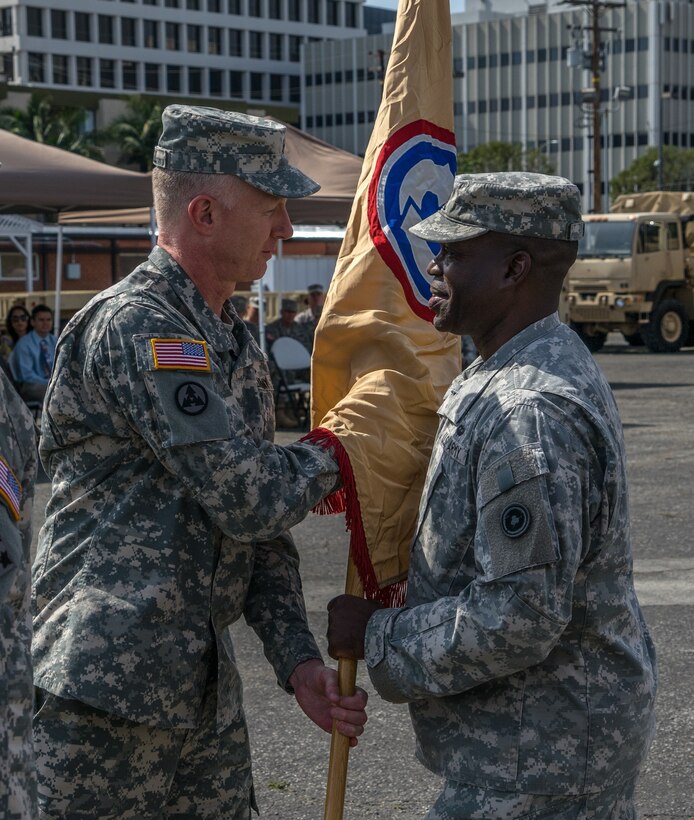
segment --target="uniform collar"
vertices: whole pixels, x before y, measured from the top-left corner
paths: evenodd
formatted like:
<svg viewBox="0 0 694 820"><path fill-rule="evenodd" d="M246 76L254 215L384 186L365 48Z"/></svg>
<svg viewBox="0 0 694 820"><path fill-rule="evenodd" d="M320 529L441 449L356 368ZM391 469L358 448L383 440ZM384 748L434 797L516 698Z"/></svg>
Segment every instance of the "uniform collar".
<svg viewBox="0 0 694 820"><path fill-rule="evenodd" d="M220 351L239 348L233 332L234 324L227 323L214 313L205 300L199 290L184 270L165 249L155 245L150 254L149 261L161 274L166 283L174 292L194 319L195 324L199 326L205 338L215 350ZM239 320L231 302L227 299L223 306L223 313L235 323Z"/></svg>

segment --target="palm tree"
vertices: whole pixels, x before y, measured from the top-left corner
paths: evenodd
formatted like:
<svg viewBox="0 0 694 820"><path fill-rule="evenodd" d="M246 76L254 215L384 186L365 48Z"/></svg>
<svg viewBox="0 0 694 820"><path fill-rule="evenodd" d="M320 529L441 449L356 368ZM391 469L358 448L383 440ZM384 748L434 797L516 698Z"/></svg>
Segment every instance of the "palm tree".
<svg viewBox="0 0 694 820"><path fill-rule="evenodd" d="M105 141L117 145L120 150L119 161L134 165L141 171L148 171L152 169L152 161L154 150L160 136L162 125L161 121L162 105L147 97L135 96L129 99L126 105L126 112L112 122L106 131Z"/></svg>
<svg viewBox="0 0 694 820"><path fill-rule="evenodd" d="M85 129L86 113L84 109L55 105L51 97L45 94L34 92L30 97L26 110L7 106L0 108L0 128L34 141L61 148L74 153L94 159L103 160L102 150L97 145L100 136L94 131L88 133Z"/></svg>

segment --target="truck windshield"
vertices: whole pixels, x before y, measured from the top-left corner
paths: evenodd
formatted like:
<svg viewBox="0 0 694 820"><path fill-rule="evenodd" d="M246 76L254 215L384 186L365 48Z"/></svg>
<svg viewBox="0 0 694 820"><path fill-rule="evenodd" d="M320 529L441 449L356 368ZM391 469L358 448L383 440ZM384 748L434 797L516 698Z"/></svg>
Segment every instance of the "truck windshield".
<svg viewBox="0 0 694 820"><path fill-rule="evenodd" d="M592 257L625 257L632 256L633 238L636 221L630 220L628 221L609 221L601 222L585 221L585 236L579 241L578 258Z"/></svg>

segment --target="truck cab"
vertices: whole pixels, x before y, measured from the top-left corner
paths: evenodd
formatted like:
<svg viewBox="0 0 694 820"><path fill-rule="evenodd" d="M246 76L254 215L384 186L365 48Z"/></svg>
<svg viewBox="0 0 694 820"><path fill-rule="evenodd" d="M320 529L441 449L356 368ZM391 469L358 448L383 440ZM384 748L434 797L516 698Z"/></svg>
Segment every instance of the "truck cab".
<svg viewBox="0 0 694 820"><path fill-rule="evenodd" d="M693 217L670 213L650 212L646 213L617 213L588 215L584 216L585 234L579 245L578 256L568 275L570 323L591 350L595 351L601 348L609 331L619 330L630 344L646 344L653 352L674 352L687 342L694 317L693 258L686 240L686 226Z"/></svg>

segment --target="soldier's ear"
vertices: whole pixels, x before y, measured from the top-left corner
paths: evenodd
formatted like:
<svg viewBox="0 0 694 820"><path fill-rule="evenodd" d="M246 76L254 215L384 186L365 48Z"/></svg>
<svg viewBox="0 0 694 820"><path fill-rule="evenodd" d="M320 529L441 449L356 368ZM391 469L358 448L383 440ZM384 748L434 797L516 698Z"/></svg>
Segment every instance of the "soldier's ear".
<svg viewBox="0 0 694 820"><path fill-rule="evenodd" d="M194 229L205 236L210 235L213 229L214 218L214 214L216 203L214 199L208 195L204 194L200 194L195 197L189 202L187 210L189 220Z"/></svg>
<svg viewBox="0 0 694 820"><path fill-rule="evenodd" d="M526 279L529 274L532 267L533 260L529 252L525 250L518 250L509 255L507 261L506 278L508 282L517 285Z"/></svg>

